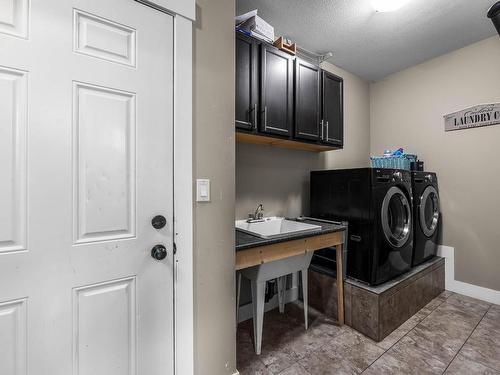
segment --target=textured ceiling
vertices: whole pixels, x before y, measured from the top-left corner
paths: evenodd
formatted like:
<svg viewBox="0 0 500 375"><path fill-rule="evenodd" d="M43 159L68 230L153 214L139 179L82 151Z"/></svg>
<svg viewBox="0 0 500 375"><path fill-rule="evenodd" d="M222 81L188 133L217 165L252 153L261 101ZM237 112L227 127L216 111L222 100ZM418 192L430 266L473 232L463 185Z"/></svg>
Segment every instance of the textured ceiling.
<svg viewBox="0 0 500 375"><path fill-rule="evenodd" d="M488 9L497 0L412 0L398 11L389 13L378 13L373 10L369 0L236 0L237 15L258 8L260 16L275 27L276 35L285 35L307 49L318 53L333 52L333 57L328 61L369 80L377 81L390 74L496 34L494 27L486 15Z"/></svg>

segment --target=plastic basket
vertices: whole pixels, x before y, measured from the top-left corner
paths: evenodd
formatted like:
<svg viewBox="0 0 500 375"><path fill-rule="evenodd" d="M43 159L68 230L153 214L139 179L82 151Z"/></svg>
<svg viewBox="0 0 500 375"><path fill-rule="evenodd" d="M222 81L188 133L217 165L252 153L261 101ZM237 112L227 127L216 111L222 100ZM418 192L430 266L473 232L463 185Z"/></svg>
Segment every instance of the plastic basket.
<svg viewBox="0 0 500 375"><path fill-rule="evenodd" d="M418 156L410 154L405 154L401 156L379 157L371 157L372 168L380 168L397 169L410 170L411 162L416 162Z"/></svg>

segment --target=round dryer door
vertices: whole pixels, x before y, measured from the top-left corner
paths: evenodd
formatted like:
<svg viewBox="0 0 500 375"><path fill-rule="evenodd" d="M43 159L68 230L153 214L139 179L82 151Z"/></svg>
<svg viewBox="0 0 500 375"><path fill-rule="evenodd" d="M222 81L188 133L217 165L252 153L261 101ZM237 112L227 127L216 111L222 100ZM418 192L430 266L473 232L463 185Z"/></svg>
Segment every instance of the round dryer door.
<svg viewBox="0 0 500 375"><path fill-rule="evenodd" d="M419 212L419 216L420 226L423 233L428 237L432 236L435 232L437 228L439 219L440 208L439 207L439 198L438 193L433 186L428 186L424 191L421 197L420 201Z"/></svg>
<svg viewBox="0 0 500 375"><path fill-rule="evenodd" d="M403 192L400 188L393 186L388 190L382 203L381 216L383 232L386 238L393 247L403 247L411 236L411 205Z"/></svg>

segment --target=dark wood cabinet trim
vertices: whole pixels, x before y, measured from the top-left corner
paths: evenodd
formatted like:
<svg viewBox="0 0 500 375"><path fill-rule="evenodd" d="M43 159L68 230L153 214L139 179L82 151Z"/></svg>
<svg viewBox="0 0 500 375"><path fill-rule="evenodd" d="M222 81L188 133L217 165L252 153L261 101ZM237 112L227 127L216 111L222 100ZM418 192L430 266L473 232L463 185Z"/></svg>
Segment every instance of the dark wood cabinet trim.
<svg viewBox="0 0 500 375"><path fill-rule="evenodd" d="M237 32L236 35L236 40L238 39L249 44L251 47L251 57L249 62L250 66L250 92L251 102L250 106L247 110L247 114L250 121L235 120L236 128L247 130L257 130L258 122L258 104L259 94L258 67L259 63L258 52L259 43L253 38L249 37Z"/></svg>
<svg viewBox="0 0 500 375"><path fill-rule="evenodd" d="M295 122L294 131L295 138L303 138L311 140L318 140L322 137L320 124L321 122L321 115L320 111L321 107L321 88L320 84L321 80L321 68L318 66L297 58L295 61L294 88L294 118ZM299 91L301 90L301 82L300 71L301 65L316 71L317 87L317 93L316 93L318 100L317 102L315 126L316 132L312 134L303 131L299 128L303 125L299 123L299 111L301 107Z"/></svg>
<svg viewBox="0 0 500 375"><path fill-rule="evenodd" d="M284 52L280 51L275 47L262 42L261 46L260 83L260 130L265 133L276 134L285 136L289 136L291 133L292 118L293 114L292 110L293 100L293 82L292 57ZM287 97L286 120L285 128L280 128L269 124L267 117L267 84L266 80L267 68L266 60L268 52L287 60Z"/></svg>
<svg viewBox="0 0 500 375"><path fill-rule="evenodd" d="M332 73L323 70L322 73L322 120L323 118L322 125L324 128L324 132L323 143L331 144L339 146L343 146L344 130L343 91L343 78L340 77ZM341 139L329 138L329 120L326 119L326 115L325 111L326 103L327 98L325 94L325 79L332 79L340 83L340 88L339 106L340 116L340 121L342 129L341 133L342 137ZM333 127L336 124L332 124Z"/></svg>

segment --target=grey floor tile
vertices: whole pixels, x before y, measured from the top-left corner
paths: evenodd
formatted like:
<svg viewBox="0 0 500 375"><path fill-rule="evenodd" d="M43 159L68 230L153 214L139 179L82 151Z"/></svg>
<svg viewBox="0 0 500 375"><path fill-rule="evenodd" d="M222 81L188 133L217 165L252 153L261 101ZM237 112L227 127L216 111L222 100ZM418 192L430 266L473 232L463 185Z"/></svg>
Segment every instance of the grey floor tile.
<svg viewBox="0 0 500 375"><path fill-rule="evenodd" d="M484 320L487 320L494 324L500 325L500 306L498 305L492 305L484 317L483 321Z"/></svg>
<svg viewBox="0 0 500 375"><path fill-rule="evenodd" d="M238 330L237 335L237 363L239 367L243 367L252 362L259 359L255 354L253 342L248 332L243 330Z"/></svg>
<svg viewBox="0 0 500 375"><path fill-rule="evenodd" d="M449 363L451 360L458 352L465 342L473 329L468 326L464 327L450 323L437 323L426 320L418 325L405 336L413 340L417 346L427 350L440 358L444 363Z"/></svg>
<svg viewBox="0 0 500 375"><path fill-rule="evenodd" d="M454 293L450 291L446 290L445 290L436 298L439 298L445 300L449 297L456 293Z"/></svg>
<svg viewBox="0 0 500 375"><path fill-rule="evenodd" d="M310 375L310 373L303 367L299 364L297 363L279 373L279 375Z"/></svg>
<svg viewBox="0 0 500 375"><path fill-rule="evenodd" d="M368 340L360 340L354 343L351 339L344 341L341 334L334 343L326 345L321 348L321 353L327 356L334 362L343 362L351 369L359 373L363 371L367 368L384 353L384 350Z"/></svg>
<svg viewBox="0 0 500 375"><path fill-rule="evenodd" d="M282 350L264 350L259 358L268 369L268 370L274 374L277 374L295 364L296 362L286 351Z"/></svg>
<svg viewBox="0 0 500 375"><path fill-rule="evenodd" d="M496 320L487 320L485 317L479 324L472 334L470 339L474 339L477 337L481 337L488 338L492 344L500 346L500 321Z"/></svg>
<svg viewBox="0 0 500 375"><path fill-rule="evenodd" d="M304 368L312 375L353 375L358 374L357 370L353 367L351 363L343 359L335 361L332 361L332 359L326 355L322 353L315 353L317 354L312 354L300 360L299 364Z"/></svg>
<svg viewBox="0 0 500 375"><path fill-rule="evenodd" d="M414 374L418 375L433 374L442 374L446 368L447 363L443 362L439 357L430 353L426 350L422 348L414 341L406 336L392 348L384 354L367 369L363 374Z"/></svg>
<svg viewBox="0 0 500 375"><path fill-rule="evenodd" d="M498 336L498 332L493 331L493 332L480 328L474 332L464 345L460 352L464 357L471 361L482 364L496 370L500 370L500 337Z"/></svg>
<svg viewBox="0 0 500 375"><path fill-rule="evenodd" d="M421 320L421 316L417 316L418 313L409 319L398 328L390 334L383 340L375 344L383 349L387 350L399 341L403 337L415 327Z"/></svg>
<svg viewBox="0 0 500 375"><path fill-rule="evenodd" d="M297 361L312 353L317 352L326 342L328 340L327 337L320 335L318 336L309 334L306 332L296 336L287 335L286 341L288 341L285 347L285 349L290 356L293 360Z"/></svg>
<svg viewBox="0 0 500 375"><path fill-rule="evenodd" d="M455 359L454 359L445 372L446 375L468 375L472 374L491 375L500 375L500 372L492 369L481 364L466 358L459 353Z"/></svg>
<svg viewBox="0 0 500 375"><path fill-rule="evenodd" d="M447 319L459 320L465 322L467 322L473 326L477 325L478 322L483 318L485 314L488 310L488 307L474 306L470 306L466 305L460 306L460 302L451 302L447 301L440 305L430 316L438 317L441 316Z"/></svg>
<svg viewBox="0 0 500 375"><path fill-rule="evenodd" d="M414 315L417 319L422 320L426 318L429 315L441 305L451 296L455 293L453 293L445 290L437 297L432 300L425 306Z"/></svg>
<svg viewBox="0 0 500 375"><path fill-rule="evenodd" d="M338 336L344 333L348 330L352 330L347 326L338 326L334 321L327 318L320 318L315 321L309 326L309 330L312 334L325 336L328 338L333 339Z"/></svg>
<svg viewBox="0 0 500 375"><path fill-rule="evenodd" d="M446 299L446 304L451 304L461 308L465 311L470 313L477 314L482 316L490 308L491 304L474 298L458 294L454 294Z"/></svg>
<svg viewBox="0 0 500 375"><path fill-rule="evenodd" d="M269 371L262 362L258 361L255 361L251 363L244 367L238 367L238 372L239 370L240 375L275 375Z"/></svg>

